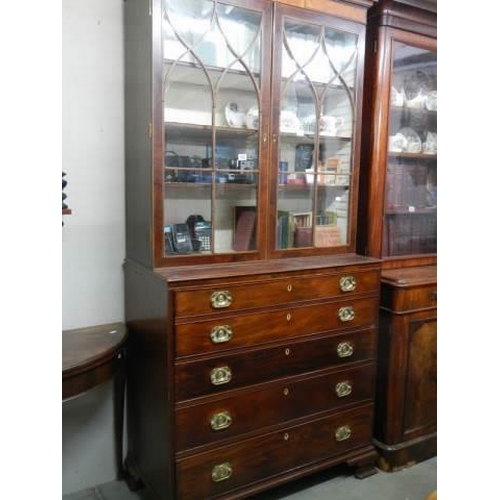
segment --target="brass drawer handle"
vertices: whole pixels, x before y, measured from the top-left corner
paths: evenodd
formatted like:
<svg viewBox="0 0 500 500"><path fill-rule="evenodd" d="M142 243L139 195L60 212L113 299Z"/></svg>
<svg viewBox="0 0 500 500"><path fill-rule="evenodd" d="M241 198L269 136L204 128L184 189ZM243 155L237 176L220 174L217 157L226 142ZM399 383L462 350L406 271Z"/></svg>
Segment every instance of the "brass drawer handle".
<svg viewBox="0 0 500 500"><path fill-rule="evenodd" d="M351 428L347 425L339 427L335 431L335 437L336 441L344 441L350 438L351 436Z"/></svg>
<svg viewBox="0 0 500 500"><path fill-rule="evenodd" d="M228 411L224 411L219 413L214 414L211 419L211 428L216 431L228 428L232 423L232 417Z"/></svg>
<svg viewBox="0 0 500 500"><path fill-rule="evenodd" d="M231 369L227 366L221 366L211 370L210 375L211 383L214 385L220 385L228 383L232 378L232 374Z"/></svg>
<svg viewBox="0 0 500 500"><path fill-rule="evenodd" d="M212 482L220 482L226 480L230 478L232 474L232 468L229 462L225 462L214 466L212 470Z"/></svg>
<svg viewBox="0 0 500 500"><path fill-rule="evenodd" d="M354 276L350 275L346 276L344 276L340 278L339 283L341 291L346 292L350 292L355 290L356 288L356 280Z"/></svg>
<svg viewBox="0 0 500 500"><path fill-rule="evenodd" d="M350 306L344 306L346 307L341 307L338 311L338 316L341 322L348 322L353 320L355 316L354 307Z"/></svg>
<svg viewBox="0 0 500 500"><path fill-rule="evenodd" d="M212 307L216 309L229 307L232 303L233 299L231 292L225 290L223 291L217 291L212 293L211 298L211 303Z"/></svg>
<svg viewBox="0 0 500 500"><path fill-rule="evenodd" d="M213 343L224 343L230 341L233 335L232 327L228 325L219 325L212 328L210 335L210 337Z"/></svg>
<svg viewBox="0 0 500 500"><path fill-rule="evenodd" d="M342 342L337 345L337 353L338 357L342 358L349 357L353 355L354 349L353 345L349 342Z"/></svg>
<svg viewBox="0 0 500 500"><path fill-rule="evenodd" d="M352 384L348 381L343 381L336 384L335 390L338 397L345 397L352 393Z"/></svg>

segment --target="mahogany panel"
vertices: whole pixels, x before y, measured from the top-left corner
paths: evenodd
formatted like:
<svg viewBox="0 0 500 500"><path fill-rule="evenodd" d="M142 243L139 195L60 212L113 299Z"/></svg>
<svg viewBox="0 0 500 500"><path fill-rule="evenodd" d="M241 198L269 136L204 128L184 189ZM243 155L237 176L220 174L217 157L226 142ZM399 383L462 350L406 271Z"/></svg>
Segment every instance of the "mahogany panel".
<svg viewBox="0 0 500 500"><path fill-rule="evenodd" d="M62 331L62 395L63 399L75 396L110 379L123 364L122 359L123 351L127 336L127 327L122 323L107 324Z"/></svg>
<svg viewBox="0 0 500 500"><path fill-rule="evenodd" d="M435 455L437 450L437 308L435 300L429 300L430 293L435 292L435 266L428 268L419 268L384 271L383 276L388 273L387 279L383 278L382 289L382 303L388 306L381 309L380 329L378 337L378 349L376 403L374 442L380 455L379 466L382 470L392 471L407 466Z"/></svg>
<svg viewBox="0 0 500 500"><path fill-rule="evenodd" d="M273 341L289 339L300 336L346 328L357 328L375 326L377 317L378 297L370 298L332 301L313 305L301 305L295 304L269 310L264 310L258 313L235 316L222 316L212 319L195 321L188 323L181 323L182 319L177 319L176 330L176 356L186 356L197 353L206 354L237 347L253 346ZM233 333L228 343L214 343L211 338L212 329L218 329L222 326L229 326ZM353 318L347 321L341 321L340 316L346 308L351 308L354 314Z"/></svg>
<svg viewBox="0 0 500 500"><path fill-rule="evenodd" d="M227 286L215 287L211 286L205 289L199 287L189 290L180 290L175 294L176 312L178 316L205 314L262 307L290 303L298 301L307 301L374 292L377 292L379 275L377 271L365 272L348 270L343 273L327 273L320 275L307 275L284 277L274 277L270 280L254 281L237 285L231 284ZM232 304L223 310L214 308L211 302L212 293L224 290L232 295ZM341 287L342 279L353 278L356 284L352 291L343 291Z"/></svg>
<svg viewBox="0 0 500 500"><path fill-rule="evenodd" d="M426 266L396 270L386 270L382 272L381 279L382 284L381 293L381 307L389 310L395 313L406 313L417 310L433 308L437 308L437 266Z"/></svg>
<svg viewBox="0 0 500 500"><path fill-rule="evenodd" d="M409 348L404 409L404 432L406 438L419 433L421 429L436 425L437 419L437 320L427 319L429 320L411 321L410 328Z"/></svg>
<svg viewBox="0 0 500 500"><path fill-rule="evenodd" d="M176 424L177 450L181 451L254 431L302 417L343 407L372 399L375 366L371 363L363 366L314 376L300 375L230 393L214 400L194 405L179 405L176 411ZM228 426L219 430L213 428L211 420L221 413L225 413L223 417L232 419Z"/></svg>
<svg viewBox="0 0 500 500"><path fill-rule="evenodd" d="M334 414L299 425L288 427L212 451L201 453L178 460L176 469L178 481L178 500L206 500L278 474L286 470L297 470L306 465L344 453L369 443L371 438L372 405L370 404L353 410ZM212 478L213 468L227 463L233 472L228 479L215 483ZM350 436L342 441L336 441L335 434L338 428L349 426Z"/></svg>
<svg viewBox="0 0 500 500"><path fill-rule="evenodd" d="M175 389L176 399L180 401L205 395L217 393L224 389L224 386L215 386L211 383L210 376L211 370L219 366L230 366L233 375L231 381L226 388L236 388L259 383L281 377L304 373L329 367L341 367L352 363L374 360L376 331L371 329L332 335L325 337L290 342L272 346L266 346L256 349L232 352L224 356L199 360L177 361L175 375ZM344 352L345 348L353 350L351 354Z"/></svg>

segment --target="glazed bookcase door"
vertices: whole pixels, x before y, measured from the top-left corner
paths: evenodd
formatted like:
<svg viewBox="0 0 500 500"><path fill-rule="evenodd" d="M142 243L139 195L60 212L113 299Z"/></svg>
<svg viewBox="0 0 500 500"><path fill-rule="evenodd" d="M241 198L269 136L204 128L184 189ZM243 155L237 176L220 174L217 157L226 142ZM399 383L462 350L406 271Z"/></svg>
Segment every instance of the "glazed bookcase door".
<svg viewBox="0 0 500 500"><path fill-rule="evenodd" d="M269 31L270 8L262 2L225 2L214 0L162 0L162 99L163 121L162 190L163 258L192 262L219 256L219 260L236 260L240 258L257 258L262 245L260 235L264 235L260 206L266 182L263 163L266 151L262 130L266 130L268 117L263 110L268 99L269 81L267 70L270 46Z"/></svg>
<svg viewBox="0 0 500 500"><path fill-rule="evenodd" d="M382 253L383 258L436 254L437 250L437 55L435 50L394 39L392 46L391 70L387 143L387 151Z"/></svg>
<svg viewBox="0 0 500 500"><path fill-rule="evenodd" d="M350 251L354 246L357 194L359 117L364 46L364 26L277 5L275 19L275 48L274 52L271 175L271 217L270 252L282 256L297 254L314 254Z"/></svg>

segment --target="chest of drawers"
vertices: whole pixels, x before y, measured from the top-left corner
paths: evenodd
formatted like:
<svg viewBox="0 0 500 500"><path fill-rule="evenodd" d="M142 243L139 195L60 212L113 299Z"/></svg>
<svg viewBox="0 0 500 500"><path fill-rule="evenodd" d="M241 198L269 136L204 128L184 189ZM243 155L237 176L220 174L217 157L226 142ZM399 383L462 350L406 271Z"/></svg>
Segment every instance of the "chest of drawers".
<svg viewBox="0 0 500 500"><path fill-rule="evenodd" d="M377 454L371 442L375 383L375 364L380 269L378 261L360 256L344 255L333 257L289 259L274 263L247 263L179 268L155 272L129 262L125 265L130 353L128 387L128 450L126 465L129 477L142 482L160 499L196 500L244 498L290 480L339 463L347 463L361 470L374 463Z"/></svg>

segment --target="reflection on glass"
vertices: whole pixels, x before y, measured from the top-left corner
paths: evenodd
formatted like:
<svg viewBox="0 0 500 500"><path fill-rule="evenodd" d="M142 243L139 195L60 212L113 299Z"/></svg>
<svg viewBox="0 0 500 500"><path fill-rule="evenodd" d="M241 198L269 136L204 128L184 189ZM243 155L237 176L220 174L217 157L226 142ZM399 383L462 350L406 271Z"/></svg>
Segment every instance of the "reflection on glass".
<svg viewBox="0 0 500 500"><path fill-rule="evenodd" d="M210 246L194 243L191 252L230 252L255 249L241 247L235 240L237 225L235 207L252 206L255 217L259 176L259 137L261 110L261 85L260 76L262 44L262 13L210 0L163 0L163 95L165 130L165 154L164 217L166 226L185 222L189 215L199 216L204 232L210 233Z"/></svg>
<svg viewBox="0 0 500 500"><path fill-rule="evenodd" d="M357 62L357 35L322 26L286 20L284 24L283 51L281 74L281 94L278 175L278 202L276 248L282 249L301 247L331 247L347 245L350 222L349 205L352 165L352 140L355 100L354 86Z"/></svg>
<svg viewBox="0 0 500 500"><path fill-rule="evenodd" d="M390 121L387 162L383 251L383 256L413 255L417 254L436 253L437 249L437 61L435 52L397 42L394 47L393 68L390 101Z"/></svg>

